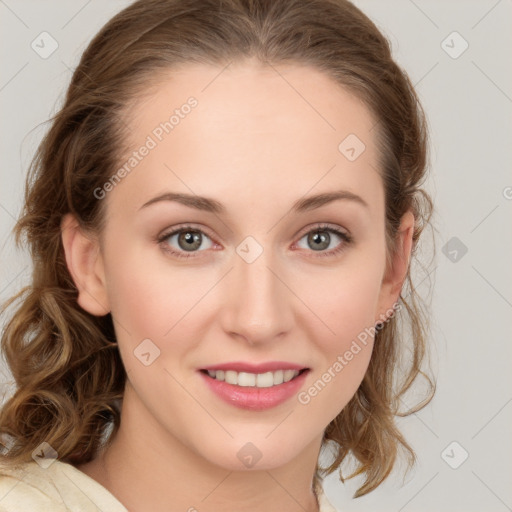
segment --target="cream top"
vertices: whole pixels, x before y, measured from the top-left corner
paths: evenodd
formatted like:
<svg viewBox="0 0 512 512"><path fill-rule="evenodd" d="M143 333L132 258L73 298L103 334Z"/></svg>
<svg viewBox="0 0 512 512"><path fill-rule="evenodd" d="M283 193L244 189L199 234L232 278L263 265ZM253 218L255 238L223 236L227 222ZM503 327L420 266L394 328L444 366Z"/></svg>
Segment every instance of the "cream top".
<svg viewBox="0 0 512 512"><path fill-rule="evenodd" d="M104 486L70 464L55 460L46 469L34 461L29 462L15 468L0 468L0 512L129 512ZM329 503L321 487L318 490L318 499L320 507L320 512L336 512L335 508Z"/></svg>

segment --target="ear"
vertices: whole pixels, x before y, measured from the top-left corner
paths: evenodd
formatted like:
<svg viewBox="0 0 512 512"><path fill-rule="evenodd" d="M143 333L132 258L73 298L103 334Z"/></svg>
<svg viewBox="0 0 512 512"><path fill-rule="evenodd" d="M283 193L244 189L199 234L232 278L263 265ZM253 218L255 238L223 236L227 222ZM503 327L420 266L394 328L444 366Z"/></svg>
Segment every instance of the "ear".
<svg viewBox="0 0 512 512"><path fill-rule="evenodd" d="M89 313L96 316L105 316L110 310L106 288L103 262L98 239L89 234L85 234L74 215L67 213L61 221L61 234L67 267L78 290L78 304Z"/></svg>
<svg viewBox="0 0 512 512"><path fill-rule="evenodd" d="M414 216L411 211L407 211L402 217L395 241L396 250L390 262L388 262L386 271L381 285L381 289L378 306L378 312L379 316L375 319L375 323L384 322L389 318L394 311L393 307L398 300L408 271L412 248L412 240L414 229Z"/></svg>

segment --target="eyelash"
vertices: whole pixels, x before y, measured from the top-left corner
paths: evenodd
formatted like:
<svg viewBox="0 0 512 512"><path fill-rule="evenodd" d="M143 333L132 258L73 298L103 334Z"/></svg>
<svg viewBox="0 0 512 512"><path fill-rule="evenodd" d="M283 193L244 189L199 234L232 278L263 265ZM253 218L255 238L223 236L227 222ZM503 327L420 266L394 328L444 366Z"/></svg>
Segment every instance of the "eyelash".
<svg viewBox="0 0 512 512"><path fill-rule="evenodd" d="M345 232L335 227L325 224L320 224L302 234L299 238L300 240L310 233L322 231L333 233L340 237L344 241L339 246L328 251L319 251L315 257L325 257L334 256L344 251L353 241L352 236ZM192 251L188 254L184 251L179 251L169 248L169 245L164 243L167 239L176 234L189 231L194 231L206 236L213 242L213 238L203 230L190 225L184 225L176 228L157 237L156 242L167 252L179 258L187 259L193 257L197 257L193 254L203 251Z"/></svg>

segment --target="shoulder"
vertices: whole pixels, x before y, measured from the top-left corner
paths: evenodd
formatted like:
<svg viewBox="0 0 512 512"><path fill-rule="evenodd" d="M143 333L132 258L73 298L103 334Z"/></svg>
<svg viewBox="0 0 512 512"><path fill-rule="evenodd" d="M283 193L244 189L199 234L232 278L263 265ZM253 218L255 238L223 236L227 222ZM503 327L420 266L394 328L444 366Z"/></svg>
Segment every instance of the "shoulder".
<svg viewBox="0 0 512 512"><path fill-rule="evenodd" d="M29 510L48 511L55 510L55 512L59 512L67 510L64 503L51 479L46 471L35 462L30 462L15 466L0 466L0 512L20 511Z"/></svg>
<svg viewBox="0 0 512 512"><path fill-rule="evenodd" d="M55 460L46 468L33 461L16 466L8 466L4 463L0 465L0 512L94 512L105 510L112 512L127 512L126 508L106 489L97 482L68 463ZM328 500L320 484L317 489L320 512L337 512Z"/></svg>
<svg viewBox="0 0 512 512"><path fill-rule="evenodd" d="M108 510L114 512L127 512L126 508L106 489L97 482L71 465L55 459L49 466L44 467L33 461L16 466L8 466L4 461L0 466L0 512L96 512L100 510Z"/></svg>

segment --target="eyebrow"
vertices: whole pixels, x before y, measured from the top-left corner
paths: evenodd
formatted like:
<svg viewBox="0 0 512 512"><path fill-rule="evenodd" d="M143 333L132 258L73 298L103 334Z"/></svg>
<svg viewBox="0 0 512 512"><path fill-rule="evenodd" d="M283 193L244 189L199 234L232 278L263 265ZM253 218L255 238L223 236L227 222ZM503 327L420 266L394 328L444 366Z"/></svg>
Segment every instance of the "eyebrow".
<svg viewBox="0 0 512 512"><path fill-rule="evenodd" d="M213 199L189 194L167 192L151 199L142 205L139 210L159 202L167 201L176 202L195 209L217 214L221 214L226 212L225 206L221 203ZM337 200L346 200L355 202L369 209L368 203L359 196L349 191L343 190L338 191L323 193L297 200L292 206L291 210L298 213L313 210Z"/></svg>

